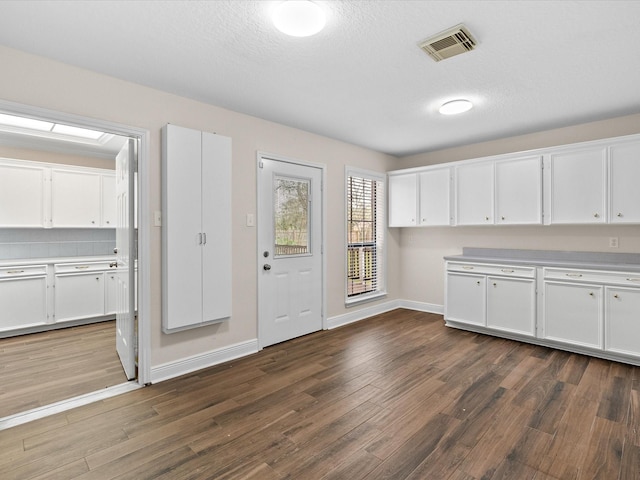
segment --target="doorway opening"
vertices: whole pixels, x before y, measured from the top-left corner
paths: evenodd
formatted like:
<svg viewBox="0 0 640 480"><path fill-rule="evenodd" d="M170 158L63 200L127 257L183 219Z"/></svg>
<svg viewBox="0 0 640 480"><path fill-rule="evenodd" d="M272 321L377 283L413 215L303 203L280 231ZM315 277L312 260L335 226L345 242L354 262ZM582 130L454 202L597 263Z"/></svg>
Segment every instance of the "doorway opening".
<svg viewBox="0 0 640 480"><path fill-rule="evenodd" d="M70 376L67 388L57 381L57 396L50 397L38 389L37 380L24 382L25 390L33 394L32 402L21 399L17 404L28 409L14 412L0 396L0 429L5 428L137 388L149 382L150 375L149 357L150 329L148 323L148 302L147 219L139 213L147 204L147 172L148 132L134 127L8 102L0 101L0 160L11 167L25 160L33 171L44 172L44 210L57 213L66 195L70 202L84 203L80 191L98 186L103 194L102 207L113 201L113 210L102 208L100 225L79 227L60 213L43 219L44 224L18 228L21 222L0 224L0 247L4 236L20 247L0 252L0 263L38 265L42 270L42 282L47 288L44 301L46 318L22 324L8 317L0 333L0 345L34 339L37 348L46 344L57 360L65 357L54 352L70 351L76 334L81 336L78 352L66 367L77 374ZM81 361L83 355L94 357L103 355L120 364L108 369L109 375L100 387L99 374ZM31 361L35 369L46 370L45 352L41 352L42 362ZM95 341L96 349L105 348L111 350L86 353L87 342ZM84 186L83 177L93 181L99 176L100 182ZM9 208L20 210L21 202L14 202ZM15 291L20 292L23 284L13 282ZM27 123L10 125L16 119ZM105 335L113 337L104 344ZM34 128L44 129L40 134Z"/></svg>

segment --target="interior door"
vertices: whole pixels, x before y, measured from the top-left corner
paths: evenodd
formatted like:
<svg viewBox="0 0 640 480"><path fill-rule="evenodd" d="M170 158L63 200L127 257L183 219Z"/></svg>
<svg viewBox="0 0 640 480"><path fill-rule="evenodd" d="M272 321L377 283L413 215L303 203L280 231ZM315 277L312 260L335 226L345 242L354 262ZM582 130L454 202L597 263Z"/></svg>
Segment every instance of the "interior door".
<svg viewBox="0 0 640 480"><path fill-rule="evenodd" d="M322 213L322 168L262 157L259 161L258 178L258 239L259 251L258 266L259 340L261 348L322 329L323 308Z"/></svg>
<svg viewBox="0 0 640 480"><path fill-rule="evenodd" d="M134 174L137 154L137 140L130 138L116 157L116 258L117 266L116 321L116 348L126 375L129 380L136 378L136 321L135 298L135 237L134 212L135 208L134 193L135 178Z"/></svg>

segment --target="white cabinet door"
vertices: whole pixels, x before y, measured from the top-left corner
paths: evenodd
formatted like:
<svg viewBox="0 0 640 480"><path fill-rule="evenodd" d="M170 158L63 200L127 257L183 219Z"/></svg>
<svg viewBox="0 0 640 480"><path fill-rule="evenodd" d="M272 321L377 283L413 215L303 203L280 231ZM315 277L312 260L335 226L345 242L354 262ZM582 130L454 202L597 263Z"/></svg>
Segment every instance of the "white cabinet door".
<svg viewBox="0 0 640 480"><path fill-rule="evenodd" d="M568 150L550 155L550 224L596 224L606 222L606 203L605 187L607 150L605 146L594 147L575 150Z"/></svg>
<svg viewBox="0 0 640 480"><path fill-rule="evenodd" d="M55 275L55 322L95 317L104 315L105 308L104 301L105 295L104 276L104 272L89 272L80 274L63 274Z"/></svg>
<svg viewBox="0 0 640 480"><path fill-rule="evenodd" d="M640 289L605 287L605 350L629 355L640 356Z"/></svg>
<svg viewBox="0 0 640 480"><path fill-rule="evenodd" d="M45 181L46 169L34 166L5 164L0 164L0 227L45 227Z"/></svg>
<svg viewBox="0 0 640 480"><path fill-rule="evenodd" d="M542 157L538 156L497 161L495 164L496 224L542 224Z"/></svg>
<svg viewBox="0 0 640 480"><path fill-rule="evenodd" d="M107 228L116 228L116 200L115 179L115 175L109 175L103 174L101 177L101 183L102 187L101 192L101 226Z"/></svg>
<svg viewBox="0 0 640 480"><path fill-rule="evenodd" d="M496 329L529 336L535 336L536 310L536 303L535 280L497 277L487 277L487 326Z"/></svg>
<svg viewBox="0 0 640 480"><path fill-rule="evenodd" d="M394 175L388 176L389 190L389 227L396 227L417 226L417 208L418 204L417 193L417 174L411 173L412 174Z"/></svg>
<svg viewBox="0 0 640 480"><path fill-rule="evenodd" d="M602 333L603 327L603 309L602 305L603 287L598 285L573 284L560 282L544 281L544 290L543 338L583 346L602 349L603 345Z"/></svg>
<svg viewBox="0 0 640 480"><path fill-rule="evenodd" d="M231 316L231 138L167 124L163 131L163 305L163 330L167 333L226 319Z"/></svg>
<svg viewBox="0 0 640 480"><path fill-rule="evenodd" d="M422 226L447 226L451 224L450 197L450 168L430 170L419 174L419 224Z"/></svg>
<svg viewBox="0 0 640 480"><path fill-rule="evenodd" d="M47 323L47 287L46 276L38 276L34 277L14 278L0 278L0 331L28 327Z"/></svg>
<svg viewBox="0 0 640 480"><path fill-rule="evenodd" d="M101 208L101 176L97 173L88 173L77 171L52 169L52 227L75 227L94 228L100 226Z"/></svg>
<svg viewBox="0 0 640 480"><path fill-rule="evenodd" d="M486 277L483 275L475 275L452 273L447 273L447 285L445 307L446 307L445 318L448 320L482 326L486 325Z"/></svg>
<svg viewBox="0 0 640 480"><path fill-rule="evenodd" d="M104 314L107 315L115 314L117 310L117 301L118 271L112 270L104 273L105 281L105 301L105 307Z"/></svg>
<svg viewBox="0 0 640 480"><path fill-rule="evenodd" d="M457 225L489 225L493 223L494 175L494 162L455 166L455 182L456 216L455 221Z"/></svg>
<svg viewBox="0 0 640 480"><path fill-rule="evenodd" d="M611 146L609 151L610 157L610 179L609 186L610 214L609 218L611 223L640 223L640 190L639 186L640 176L640 140Z"/></svg>

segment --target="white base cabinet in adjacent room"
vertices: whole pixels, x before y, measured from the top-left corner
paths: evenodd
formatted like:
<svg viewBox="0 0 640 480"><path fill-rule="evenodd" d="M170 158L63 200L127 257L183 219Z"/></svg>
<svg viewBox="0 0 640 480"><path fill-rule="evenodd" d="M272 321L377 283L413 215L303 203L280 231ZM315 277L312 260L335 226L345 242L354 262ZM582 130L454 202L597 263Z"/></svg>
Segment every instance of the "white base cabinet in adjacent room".
<svg viewBox="0 0 640 480"><path fill-rule="evenodd" d="M104 275L102 272L89 272L85 273L76 273L56 274L55 283L55 321L58 322L88 318L102 316L105 312L105 305L104 300L105 296Z"/></svg>
<svg viewBox="0 0 640 480"><path fill-rule="evenodd" d="M168 333L227 320L231 315L231 286L232 282L231 255L231 138L172 125L166 125L163 129L162 173L163 189L162 263L163 307L163 332Z"/></svg>
<svg viewBox="0 0 640 480"><path fill-rule="evenodd" d="M22 266L0 267L0 331L3 331L46 324L48 320L47 283L47 265L30 265Z"/></svg>

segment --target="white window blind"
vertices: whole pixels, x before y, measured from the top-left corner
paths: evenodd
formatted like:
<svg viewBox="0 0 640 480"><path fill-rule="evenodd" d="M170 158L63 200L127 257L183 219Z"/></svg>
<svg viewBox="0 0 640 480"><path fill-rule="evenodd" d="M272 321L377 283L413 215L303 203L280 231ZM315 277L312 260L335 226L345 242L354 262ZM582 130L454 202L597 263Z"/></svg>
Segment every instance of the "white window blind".
<svg viewBox="0 0 640 480"><path fill-rule="evenodd" d="M346 294L347 302L361 300L374 296L378 296L385 293L385 223L384 219L385 205L385 192L384 177L368 172L353 170L347 170L346 181L346 212L347 250L346 267L347 272L346 285Z"/></svg>

